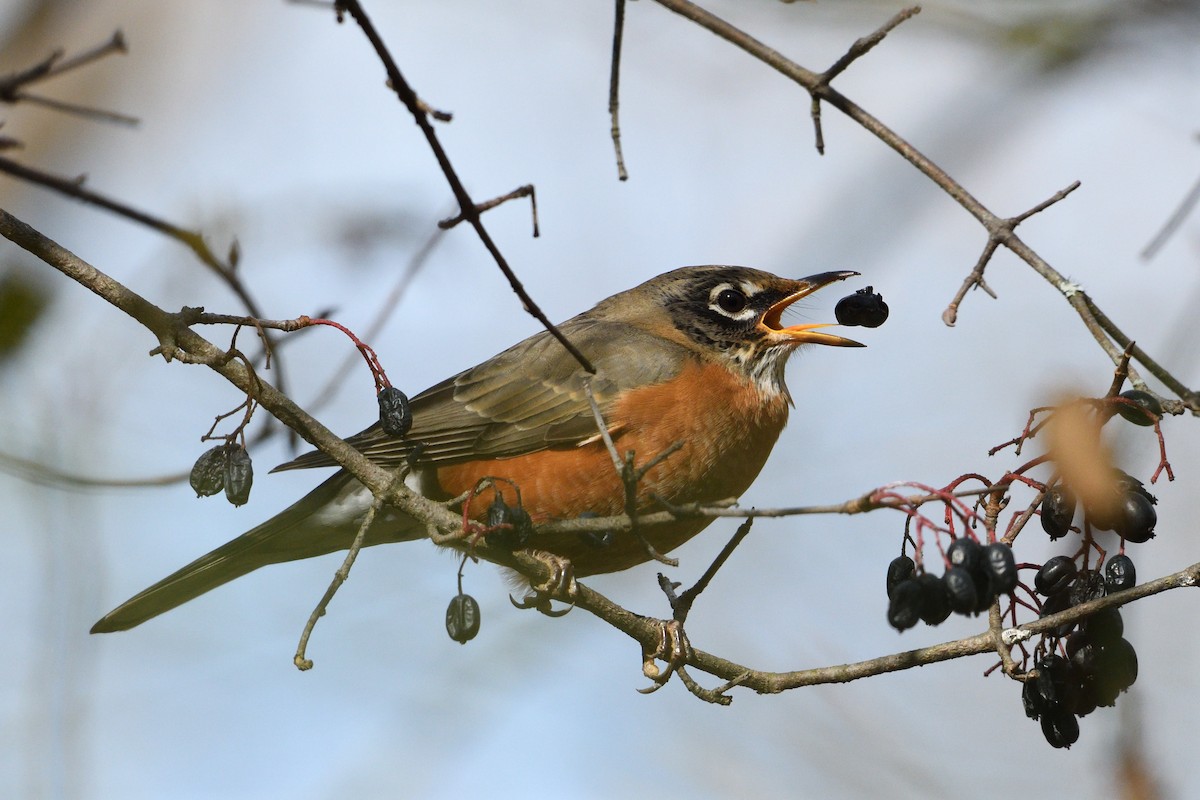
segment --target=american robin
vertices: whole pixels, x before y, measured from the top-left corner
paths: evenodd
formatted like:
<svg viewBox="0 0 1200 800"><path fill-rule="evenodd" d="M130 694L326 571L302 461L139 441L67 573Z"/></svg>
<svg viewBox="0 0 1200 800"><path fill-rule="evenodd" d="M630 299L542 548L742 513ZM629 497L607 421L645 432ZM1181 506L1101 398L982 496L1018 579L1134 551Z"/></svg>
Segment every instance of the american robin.
<svg viewBox="0 0 1200 800"><path fill-rule="evenodd" d="M703 266L673 270L611 297L561 325L560 330L597 368L590 385L618 451L633 450L642 464L679 442L678 449L650 469L638 485L638 509L656 509L655 495L675 504L712 502L741 495L758 475L786 421L791 398L784 382L784 362L800 344L863 346L856 342L821 330L830 324L783 325L782 313L794 303L824 286L857 274L850 271L828 272L797 280L743 267ZM623 513L626 493L601 436L583 385L588 374L554 338L542 332L412 398L413 427L406 438L388 437L376 423L347 441L381 466L412 465L409 484L428 497L445 500L461 496L487 477L506 479L475 496L466 512L482 519L495 493L519 486L521 503L534 522ZM128 629L259 567L348 549L372 500L371 492L341 470L286 510L134 596L94 624L93 633ZM649 560L646 545L630 534L618 534L605 544L576 534L540 535L535 532L529 546L569 560L577 577L619 571ZM366 546L424 538L425 526L397 510L384 508L366 534ZM669 552L708 526L711 518L687 518L644 530L645 539L660 553ZM311 451L276 470L336 465L327 455Z"/></svg>

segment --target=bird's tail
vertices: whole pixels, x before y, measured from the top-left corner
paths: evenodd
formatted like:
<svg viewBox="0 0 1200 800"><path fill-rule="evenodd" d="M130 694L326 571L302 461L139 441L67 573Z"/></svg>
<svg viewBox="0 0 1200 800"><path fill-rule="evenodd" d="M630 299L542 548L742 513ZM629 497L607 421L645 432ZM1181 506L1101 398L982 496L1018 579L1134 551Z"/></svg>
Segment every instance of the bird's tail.
<svg viewBox="0 0 1200 800"><path fill-rule="evenodd" d="M347 473L339 472L284 511L251 530L201 557L129 599L100 619L91 629L91 634L128 630L228 582L266 565L313 557L350 548L371 495ZM368 531L365 546L416 539L424 535L424 529L412 519L384 508Z"/></svg>

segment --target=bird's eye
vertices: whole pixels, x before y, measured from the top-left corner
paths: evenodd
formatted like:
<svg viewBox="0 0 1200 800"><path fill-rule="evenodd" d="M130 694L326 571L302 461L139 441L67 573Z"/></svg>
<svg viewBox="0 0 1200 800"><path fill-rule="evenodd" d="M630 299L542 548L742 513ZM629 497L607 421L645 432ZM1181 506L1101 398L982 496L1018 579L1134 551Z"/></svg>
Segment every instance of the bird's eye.
<svg viewBox="0 0 1200 800"><path fill-rule="evenodd" d="M720 309L725 312L731 314L735 314L742 311L746 308L748 301L746 296L740 291L731 288L727 288L718 293L716 298L716 302Z"/></svg>

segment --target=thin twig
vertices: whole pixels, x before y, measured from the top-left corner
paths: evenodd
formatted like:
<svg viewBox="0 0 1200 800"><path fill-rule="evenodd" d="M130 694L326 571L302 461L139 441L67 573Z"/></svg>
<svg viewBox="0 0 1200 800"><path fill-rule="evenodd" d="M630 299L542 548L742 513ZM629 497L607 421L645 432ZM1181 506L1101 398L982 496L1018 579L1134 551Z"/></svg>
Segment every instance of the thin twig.
<svg viewBox="0 0 1200 800"><path fill-rule="evenodd" d="M898 134L833 87L821 82L820 75L797 64L755 38L688 0L653 0L659 4L719 36L798 84L811 94L832 105L894 150L930 179L989 230L1004 222L940 167ZM1108 325L1089 323L1093 313L1087 310L1090 301L1071 299L1080 290L1056 270L1014 233L1009 233L1001 242L1066 297L1084 320L1093 336L1115 363L1124 344L1114 348L1107 340ZM1200 416L1200 397L1171 376L1172 389L1194 415ZM1161 375L1136 353L1134 357L1162 380L1162 374L1170 375L1160 367Z"/></svg>
<svg viewBox="0 0 1200 800"><path fill-rule="evenodd" d="M532 299L483 224L478 208L455 171L416 93L404 77L381 37L358 0L337 0L335 7L339 14L348 13L360 27L380 59L388 76L389 85L411 114L424 135L454 195L464 219L471 224L480 240L507 279L526 311L536 318L562 345L588 373L595 374L595 369L591 363L559 330Z"/></svg>
<svg viewBox="0 0 1200 800"><path fill-rule="evenodd" d="M334 575L329 586L308 619L303 629L293 661L298 670L307 671L313 667L313 661L306 657L307 644L318 620L325 615L328 605L342 584L348 579L350 570L362 548L366 535L383 503L384 495L378 495L373 501L357 531L354 539L342 563ZM396 472L391 484L386 491L390 493L398 483L402 483L405 475L408 471L407 466L402 466Z"/></svg>
<svg viewBox="0 0 1200 800"><path fill-rule="evenodd" d="M506 194L478 204L475 208L476 213L481 214L510 200L526 197L530 197L531 203L533 226L533 237L537 239L540 235L538 220L535 187L531 184L526 184ZM438 221L438 227L443 230L449 230L465 220L465 215L461 214Z"/></svg>
<svg viewBox="0 0 1200 800"><path fill-rule="evenodd" d="M624 181L629 180L623 156L619 120L619 86L620 64L623 42L624 21L626 0L615 0L615 15L609 89L609 111L611 119L611 135L615 152L619 180Z"/></svg>

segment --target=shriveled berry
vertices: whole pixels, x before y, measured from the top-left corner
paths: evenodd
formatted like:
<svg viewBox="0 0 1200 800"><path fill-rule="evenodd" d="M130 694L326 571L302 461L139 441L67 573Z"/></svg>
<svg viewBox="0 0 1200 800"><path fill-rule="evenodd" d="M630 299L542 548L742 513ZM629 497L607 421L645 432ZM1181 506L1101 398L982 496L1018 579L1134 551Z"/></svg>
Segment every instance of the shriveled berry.
<svg viewBox="0 0 1200 800"><path fill-rule="evenodd" d="M235 506L244 505L248 500L251 490L253 478L253 471L251 458L243 445L228 446L224 467L224 487L227 500Z"/></svg>
<svg viewBox="0 0 1200 800"><path fill-rule="evenodd" d="M973 539L965 537L959 537L953 541L947 549L946 556L950 566L963 568L973 573L978 569L983 557L982 547Z"/></svg>
<svg viewBox="0 0 1200 800"><path fill-rule="evenodd" d="M901 555L892 560L887 566L886 582L887 596L891 597L896 586L905 580L913 578L915 574L915 564L912 558L906 555Z"/></svg>
<svg viewBox="0 0 1200 800"><path fill-rule="evenodd" d="M1034 581L1035 589L1044 596L1051 596L1064 591L1070 586L1077 573L1077 569L1073 559L1064 555L1052 557L1044 563L1037 573Z"/></svg>
<svg viewBox="0 0 1200 800"><path fill-rule="evenodd" d="M1151 505L1157 505L1157 500L1154 495L1148 491L1142 481L1130 475L1122 470L1114 468L1113 472L1115 487L1118 493L1122 493L1133 492L1139 494L1151 503Z"/></svg>
<svg viewBox="0 0 1200 800"><path fill-rule="evenodd" d="M384 432L389 436L400 437L407 435L412 425L412 413L409 400L403 392L393 386L387 386L380 391L377 397L379 409L380 424Z"/></svg>
<svg viewBox="0 0 1200 800"><path fill-rule="evenodd" d="M1079 740L1080 730L1077 718L1071 712L1057 711L1044 713L1041 718L1041 726L1043 734L1049 744L1056 748L1068 748Z"/></svg>
<svg viewBox="0 0 1200 800"><path fill-rule="evenodd" d="M992 578L992 589L997 595L1009 593L1016 589L1019 581L1015 559L1011 547L1003 542L995 542L984 547L984 562Z"/></svg>
<svg viewBox="0 0 1200 800"><path fill-rule="evenodd" d="M1022 701L1025 713L1028 718L1036 720L1047 710L1047 704L1045 699L1039 692L1036 679L1031 678L1024 681L1022 689Z"/></svg>
<svg viewBox="0 0 1200 800"><path fill-rule="evenodd" d="M1157 515L1153 506L1142 493L1131 491L1123 494L1119 503L1114 523L1112 528L1126 540L1135 543L1143 543L1154 537L1154 530L1157 520Z"/></svg>
<svg viewBox="0 0 1200 800"><path fill-rule="evenodd" d="M916 625L920 618L922 609L922 589L916 580L909 578L898 584L894 589L890 597L887 615L889 624L899 631L903 631Z"/></svg>
<svg viewBox="0 0 1200 800"><path fill-rule="evenodd" d="M1073 494L1060 484L1048 490L1043 499L1040 510L1041 524L1052 540L1060 538L1068 533L1075 514L1077 502Z"/></svg>
<svg viewBox="0 0 1200 800"><path fill-rule="evenodd" d="M225 474L226 446L220 445L204 452L193 465L189 478L191 487L197 493L197 497L210 496L221 492L225 487Z"/></svg>
<svg viewBox="0 0 1200 800"><path fill-rule="evenodd" d="M464 644L476 636L480 628L480 609L476 600L470 595L460 593L451 600L446 612L445 624L448 635L455 641Z"/></svg>
<svg viewBox="0 0 1200 800"><path fill-rule="evenodd" d="M1036 663L1038 674L1036 679L1038 690L1046 702L1047 711L1068 710L1069 678L1069 669L1068 662L1060 656L1052 653L1043 656Z"/></svg>
<svg viewBox="0 0 1200 800"><path fill-rule="evenodd" d="M1134 389L1121 393L1120 397L1132 402L1117 404L1119 414L1128 421L1134 424L1142 426L1152 426L1162 415L1163 411L1160 403L1154 396L1147 392Z"/></svg>
<svg viewBox="0 0 1200 800"><path fill-rule="evenodd" d="M1080 604L1104 597L1106 593L1106 585L1103 577L1098 570L1081 570L1077 574L1069 589L1072 607Z"/></svg>
<svg viewBox="0 0 1200 800"><path fill-rule="evenodd" d="M1118 554L1109 559L1105 568L1105 576L1107 592L1111 594L1131 588L1136 585L1136 570L1131 558L1124 554Z"/></svg>
<svg viewBox="0 0 1200 800"><path fill-rule="evenodd" d="M923 573L916 579L922 591L921 608L921 620L927 624L935 626L946 620L952 612L949 595L942 579L930 573Z"/></svg>
<svg viewBox="0 0 1200 800"><path fill-rule="evenodd" d="M834 309L835 316L839 324L847 326L861 326L873 328L881 326L887 319L889 310L881 294L875 293L871 285L839 300Z"/></svg>
<svg viewBox="0 0 1200 800"><path fill-rule="evenodd" d="M532 522L527 512L521 506L508 506L500 492L496 492L495 498L488 508L487 526L492 529L488 534L489 540L501 546L514 549L522 547L533 533Z"/></svg>
<svg viewBox="0 0 1200 800"><path fill-rule="evenodd" d="M978 603L976 586L970 574L966 569L959 567L952 567L947 569L942 579L952 610L961 614L966 614L974 612Z"/></svg>

